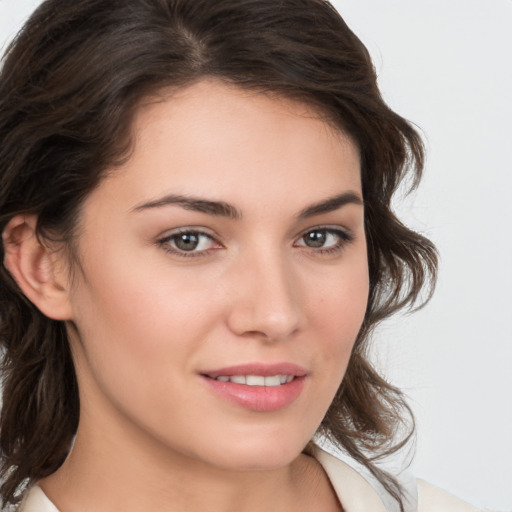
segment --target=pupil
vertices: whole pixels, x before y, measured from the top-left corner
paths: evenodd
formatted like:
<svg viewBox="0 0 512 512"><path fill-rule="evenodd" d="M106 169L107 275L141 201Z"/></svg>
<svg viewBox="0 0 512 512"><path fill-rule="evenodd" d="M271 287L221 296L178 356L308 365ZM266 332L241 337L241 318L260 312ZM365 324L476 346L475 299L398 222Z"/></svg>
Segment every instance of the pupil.
<svg viewBox="0 0 512 512"><path fill-rule="evenodd" d="M194 250L198 245L199 241L199 237L194 234L186 233L178 236L175 242L177 248L181 250L188 251Z"/></svg>
<svg viewBox="0 0 512 512"><path fill-rule="evenodd" d="M305 244L310 247L321 247L325 244L326 240L326 233L323 231L314 231L305 235L304 240Z"/></svg>

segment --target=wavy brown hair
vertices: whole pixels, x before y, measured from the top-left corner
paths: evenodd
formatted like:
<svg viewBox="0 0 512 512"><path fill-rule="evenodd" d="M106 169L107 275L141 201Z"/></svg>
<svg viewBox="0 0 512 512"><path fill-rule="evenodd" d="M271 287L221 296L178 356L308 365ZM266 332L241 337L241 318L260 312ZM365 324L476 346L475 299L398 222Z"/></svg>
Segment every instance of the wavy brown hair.
<svg viewBox="0 0 512 512"><path fill-rule="evenodd" d="M360 150L370 282L368 309L343 382L319 430L369 469L402 506L403 494L395 478L381 470L373 459L398 449L411 434L413 423L401 438L395 435L410 412L400 392L378 374L367 358L368 337L377 323L403 307L419 306L422 289L430 296L437 265L435 248L427 239L405 227L394 215L390 205L395 190L407 175L416 186L423 168L424 152L420 136L409 123L386 106L378 90L374 68L366 48L327 1L320 0L44 0L6 51L0 78L0 232L15 214L37 214L39 237L56 236L71 246L83 199L97 186L106 170L128 158L131 147L130 128L138 106L144 98L166 87L184 87L204 77L213 77L246 89L269 91L313 106L356 142ZM2 502L15 504L23 487L56 471L68 453L80 417L78 388L64 323L45 318L24 296L3 264L0 269L0 342L3 352L3 406L0 422ZM0 244L0 261L5 249Z"/></svg>

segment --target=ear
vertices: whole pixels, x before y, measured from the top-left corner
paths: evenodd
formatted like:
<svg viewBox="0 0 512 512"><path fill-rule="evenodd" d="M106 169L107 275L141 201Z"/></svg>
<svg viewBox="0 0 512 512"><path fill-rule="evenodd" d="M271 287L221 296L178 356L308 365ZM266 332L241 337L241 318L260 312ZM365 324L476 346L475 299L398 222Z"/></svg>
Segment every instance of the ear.
<svg viewBox="0 0 512 512"><path fill-rule="evenodd" d="M4 265L9 271L26 297L47 317L57 320L70 320L72 316L72 310L69 298L69 277L63 251L58 251L41 241L36 234L37 217L33 215L18 215L11 219L3 233L3 240L5 251Z"/></svg>

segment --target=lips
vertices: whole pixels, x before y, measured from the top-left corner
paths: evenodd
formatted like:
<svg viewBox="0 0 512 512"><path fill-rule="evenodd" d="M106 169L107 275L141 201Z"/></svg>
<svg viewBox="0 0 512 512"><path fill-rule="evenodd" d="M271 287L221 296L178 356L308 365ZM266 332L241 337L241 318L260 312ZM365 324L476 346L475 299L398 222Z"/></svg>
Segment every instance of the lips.
<svg viewBox="0 0 512 512"><path fill-rule="evenodd" d="M272 364L256 363L250 363L201 372L204 375L214 379L221 376L252 375L256 375L265 377L279 375L289 375L298 377L302 377L307 374L307 370L300 366L292 363L276 363Z"/></svg>
<svg viewBox="0 0 512 512"><path fill-rule="evenodd" d="M285 408L297 399L302 391L307 372L303 367L290 363L266 364L252 363L201 372L201 376L209 388L218 396L239 407L258 412L270 412Z"/></svg>

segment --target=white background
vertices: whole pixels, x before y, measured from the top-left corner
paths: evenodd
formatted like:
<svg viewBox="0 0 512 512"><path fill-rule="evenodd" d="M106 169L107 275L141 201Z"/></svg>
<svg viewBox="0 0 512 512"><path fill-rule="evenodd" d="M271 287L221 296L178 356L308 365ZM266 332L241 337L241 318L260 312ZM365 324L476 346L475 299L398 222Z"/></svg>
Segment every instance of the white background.
<svg viewBox="0 0 512 512"><path fill-rule="evenodd" d="M335 0L335 4L349 25L368 47L374 58L383 95L392 108L421 127L425 134L429 151L426 176L420 190L396 206L406 222L433 239L441 252L440 280L434 298L425 309L411 316L402 316L384 324L375 337L378 362L392 382L403 388L410 398L418 423L417 454L413 469L416 474L453 492L476 506L502 510L512 510L512 128L512 0ZM35 0L0 0L0 48L14 35L20 23L39 2Z"/></svg>

